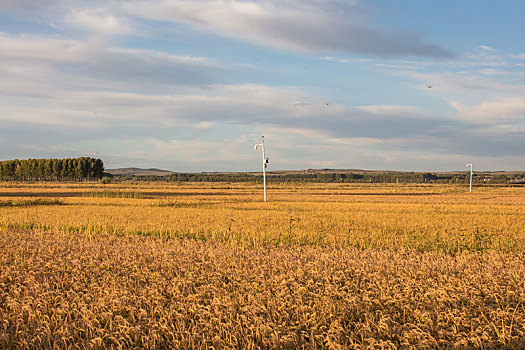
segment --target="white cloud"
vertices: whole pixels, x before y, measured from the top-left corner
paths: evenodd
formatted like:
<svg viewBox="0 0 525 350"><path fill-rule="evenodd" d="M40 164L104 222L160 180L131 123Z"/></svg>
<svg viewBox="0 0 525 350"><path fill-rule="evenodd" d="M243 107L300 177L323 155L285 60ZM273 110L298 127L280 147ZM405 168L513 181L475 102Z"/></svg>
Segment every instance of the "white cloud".
<svg viewBox="0 0 525 350"><path fill-rule="evenodd" d="M97 39L86 41L66 39L58 39L47 37L32 35L9 35L5 33L0 33L0 60L12 60L18 62L21 60L32 61L48 61L58 63L80 63L86 65L94 65L104 63L112 63L111 61L118 61L122 64L123 60L128 64L134 64L135 61L144 61L151 65L160 64L189 64L214 66L219 67L213 61L205 57L182 55L176 55L150 50L144 50L115 47L106 42Z"/></svg>
<svg viewBox="0 0 525 350"><path fill-rule="evenodd" d="M156 139L152 141L155 146L156 156L160 159L167 157L177 157L184 153L184 161L199 164L211 161L215 163L222 161L229 161L235 158L239 161L248 161L253 159L253 148L249 147L245 147L248 140L244 136L240 136L234 139L227 139L219 141L213 141L197 139L188 140L174 139L166 141ZM244 152L240 151L244 147Z"/></svg>
<svg viewBox="0 0 525 350"><path fill-rule="evenodd" d="M486 45L482 45L478 47L479 49L480 50L488 52L497 52L497 49L494 48Z"/></svg>
<svg viewBox="0 0 525 350"><path fill-rule="evenodd" d="M107 90L165 92L183 86L209 84L225 69L218 63L205 57L173 54L150 50L144 50L115 47L104 41L96 39L87 41L28 35L16 35L0 34L0 85L6 88L2 93L13 95L48 95L58 90L74 91L79 89L84 90Z"/></svg>
<svg viewBox="0 0 525 350"><path fill-rule="evenodd" d="M410 115L415 116L425 117L425 112L422 108L413 106L401 105L368 105L366 106L361 106L355 107L361 110L374 114L388 116Z"/></svg>
<svg viewBox="0 0 525 350"><path fill-rule="evenodd" d="M498 50L491 47L485 46L480 46L472 52L465 54L464 57L468 64L472 66L479 66L500 67L508 66L508 62L505 60L505 56L498 53Z"/></svg>
<svg viewBox="0 0 525 350"><path fill-rule="evenodd" d="M30 13L40 10L44 8L48 8L53 7L65 1L61 0L42 0L38 1L28 0L3 0L0 3L0 10L20 12L21 13Z"/></svg>
<svg viewBox="0 0 525 350"><path fill-rule="evenodd" d="M479 101L483 99L498 98L510 95L518 95L525 91L525 86L513 84L509 81L517 76L515 75L505 74L505 70L498 74L499 71L490 71L488 75L486 71L481 71L477 70L447 70L443 72L435 73L412 70L397 71L393 74L415 80L414 88L425 91L429 94L437 95L447 100L458 100L458 98L464 98L470 101Z"/></svg>
<svg viewBox="0 0 525 350"><path fill-rule="evenodd" d="M205 121L197 123L194 127L195 129L200 131L207 130L211 128L215 125L215 122L214 122Z"/></svg>
<svg viewBox="0 0 525 350"><path fill-rule="evenodd" d="M512 122L516 120L525 121L525 97L522 96L516 97L511 96L492 101L486 100L480 104L472 106L467 106L457 102L451 102L452 106L456 109L460 118L463 118L477 122L489 122L493 123L508 122Z"/></svg>
<svg viewBox="0 0 525 350"><path fill-rule="evenodd" d="M493 68L487 68L485 69L480 69L479 72L484 75L493 76L508 76L512 75L512 73L507 71L498 70Z"/></svg>
<svg viewBox="0 0 525 350"><path fill-rule="evenodd" d="M525 60L525 53L520 53L522 54L513 55L515 54L510 54L509 57L522 60Z"/></svg>
<svg viewBox="0 0 525 350"><path fill-rule="evenodd" d="M28 101L32 101L27 95L10 97L11 103L6 104L0 119L36 123L74 125L80 122L96 127L109 126L124 120L128 123L145 123L163 125L174 125L182 122L195 125L202 130L211 127L216 121L233 122L241 124L255 122L281 123L287 120L312 117L324 108L326 115L337 113L337 106L333 109L327 108L322 98L303 93L290 88L278 88L254 84L224 85L217 84L199 88L186 87L180 92L164 96L148 93L110 91L104 90L68 90L53 86L54 91L34 97L33 100L38 106L39 113L30 112L36 107L29 103L17 103L18 99ZM10 80L1 80L0 89L10 85ZM49 86L41 86L40 89L49 89Z"/></svg>
<svg viewBox="0 0 525 350"><path fill-rule="evenodd" d="M372 61L371 59L361 58L345 58L337 57L328 56L324 57L325 60L335 62L346 64L353 63L368 63Z"/></svg>
<svg viewBox="0 0 525 350"><path fill-rule="evenodd" d="M95 8L91 8L75 10L66 16L62 21L62 23L69 27L89 33L96 33L106 35L128 35L133 33L134 31L132 24L126 18L114 14L106 8L97 7Z"/></svg>
<svg viewBox="0 0 525 350"><path fill-rule="evenodd" d="M149 35L140 28L140 19L178 23L184 23L211 33L252 42L256 44L274 47L284 50L293 50L317 52L337 52L384 56L402 56L409 55L429 57L454 57L452 53L436 45L425 43L419 35L382 29L367 18L365 6L358 1L274 0L243 1L239 0L139 0L117 1L96 4L83 0L52 0L34 1L3 1L0 8L42 22L46 22L50 27L73 29L81 32L103 36L128 35L132 34Z"/></svg>
<svg viewBox="0 0 525 350"><path fill-rule="evenodd" d="M347 3L336 1L309 1L285 0L277 2L272 0L250 1L202 0L181 0L174 2L160 0L156 1L137 0L122 3L122 6L130 15L150 19L184 23L221 35L250 41L259 44L287 50L312 51L329 51L387 56L395 56L410 55L436 57L454 57L452 53L435 45L424 43L418 35L396 33L381 30L367 23L358 2Z"/></svg>
<svg viewBox="0 0 525 350"><path fill-rule="evenodd" d="M23 35L15 36L2 33L0 36L0 61L11 60L15 61L24 60L39 60L46 61L78 63L87 61L96 48L95 42L87 43L73 40L57 39L32 35Z"/></svg>

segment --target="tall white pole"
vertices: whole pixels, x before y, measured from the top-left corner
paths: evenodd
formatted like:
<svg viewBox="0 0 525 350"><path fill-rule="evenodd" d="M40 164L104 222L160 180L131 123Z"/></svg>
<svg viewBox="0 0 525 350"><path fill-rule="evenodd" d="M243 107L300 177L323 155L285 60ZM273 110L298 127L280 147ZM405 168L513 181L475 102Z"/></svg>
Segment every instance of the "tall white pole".
<svg viewBox="0 0 525 350"><path fill-rule="evenodd" d="M262 139L262 143L260 144L255 144L254 149L257 150L258 146L261 146L262 150L262 165L263 175L264 193L264 201L267 202L266 183L266 179L265 170L267 166L268 160L266 157L265 152L264 140L264 136L262 136L261 139Z"/></svg>
<svg viewBox="0 0 525 350"><path fill-rule="evenodd" d="M470 194L472 191L472 182L473 168L472 163L469 163L465 166L468 167L470 166L470 192L469 190Z"/></svg>
<svg viewBox="0 0 525 350"><path fill-rule="evenodd" d="M473 174L472 163L471 165L470 180L470 187L469 191L471 194L472 190L472 178Z"/></svg>
<svg viewBox="0 0 525 350"><path fill-rule="evenodd" d="M267 165L266 164L265 148L264 143L264 136L262 136L262 158L263 162L262 166L263 170L263 176L264 194L264 201L267 202L266 183L266 179L265 170Z"/></svg>

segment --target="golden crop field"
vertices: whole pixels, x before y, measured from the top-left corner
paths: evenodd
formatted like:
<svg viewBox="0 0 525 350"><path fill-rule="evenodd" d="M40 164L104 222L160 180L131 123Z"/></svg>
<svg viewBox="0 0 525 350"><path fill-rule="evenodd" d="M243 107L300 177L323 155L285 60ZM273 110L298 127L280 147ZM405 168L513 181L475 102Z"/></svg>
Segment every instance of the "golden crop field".
<svg viewBox="0 0 525 350"><path fill-rule="evenodd" d="M304 184L271 184L268 203L263 203L260 185L238 183L121 183L104 185L96 183L8 183L0 184L0 348L135 348L386 348L525 347L525 187L479 187L469 194L464 187L442 185Z"/></svg>

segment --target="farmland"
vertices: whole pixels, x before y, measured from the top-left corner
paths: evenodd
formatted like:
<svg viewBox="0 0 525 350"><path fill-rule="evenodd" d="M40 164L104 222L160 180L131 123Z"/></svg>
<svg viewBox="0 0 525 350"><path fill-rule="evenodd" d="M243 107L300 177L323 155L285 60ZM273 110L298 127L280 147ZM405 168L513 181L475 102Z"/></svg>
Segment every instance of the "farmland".
<svg viewBox="0 0 525 350"><path fill-rule="evenodd" d="M309 348L484 347L525 346L525 189L521 187L479 187L470 195L464 188L450 185L342 184L272 184L268 203L262 202L261 186L245 183L172 184L160 183L5 183L0 188L0 347L122 347L245 348L256 347Z"/></svg>

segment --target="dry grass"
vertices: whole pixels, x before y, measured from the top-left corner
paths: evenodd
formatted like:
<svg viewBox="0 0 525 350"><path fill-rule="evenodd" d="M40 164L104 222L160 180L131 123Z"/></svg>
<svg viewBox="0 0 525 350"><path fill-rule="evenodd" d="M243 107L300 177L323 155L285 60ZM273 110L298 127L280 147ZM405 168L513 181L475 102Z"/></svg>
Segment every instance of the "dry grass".
<svg viewBox="0 0 525 350"><path fill-rule="evenodd" d="M521 188L484 188L470 196L457 187L340 185L277 186L270 193L272 202L262 204L258 187L244 184L180 185L130 184L109 186L65 184L10 184L1 189L0 214L0 348L97 348L101 347L190 348L398 348L525 347L525 191Z"/></svg>
<svg viewBox="0 0 525 350"><path fill-rule="evenodd" d="M38 348L43 347L157 347L195 348L308 347L438 347L471 346L478 347L525 346L525 317L524 302L525 260L523 254L485 253L463 253L453 256L441 253L419 253L310 247L233 249L227 244L139 237L96 236L91 238L51 234L39 238L31 234L4 232L0 237L1 258L0 263L0 347Z"/></svg>

